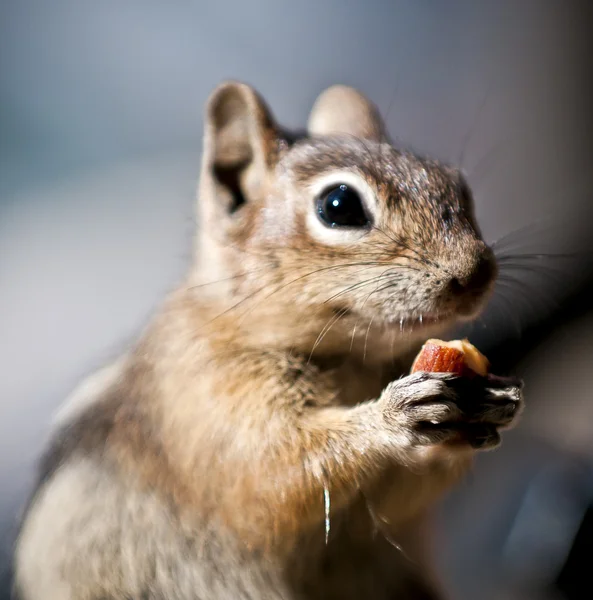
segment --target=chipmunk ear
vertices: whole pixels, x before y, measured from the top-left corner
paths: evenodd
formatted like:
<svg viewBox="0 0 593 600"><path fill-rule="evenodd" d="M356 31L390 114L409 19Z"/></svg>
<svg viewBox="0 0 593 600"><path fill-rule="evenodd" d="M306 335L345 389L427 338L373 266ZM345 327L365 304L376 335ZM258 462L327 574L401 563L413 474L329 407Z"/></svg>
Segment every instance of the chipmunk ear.
<svg viewBox="0 0 593 600"><path fill-rule="evenodd" d="M311 111L308 123L308 131L311 136L324 135L347 134L366 139L381 141L385 136L385 132L383 122L376 107L362 94L352 87L341 85L335 85L325 90L317 99Z"/></svg>
<svg viewBox="0 0 593 600"><path fill-rule="evenodd" d="M257 196L268 173L276 160L277 144L276 126L266 105L256 92L248 85L233 81L220 84L211 95L207 104L206 114L200 197L201 201L210 205L210 216L216 216L232 213Z"/></svg>

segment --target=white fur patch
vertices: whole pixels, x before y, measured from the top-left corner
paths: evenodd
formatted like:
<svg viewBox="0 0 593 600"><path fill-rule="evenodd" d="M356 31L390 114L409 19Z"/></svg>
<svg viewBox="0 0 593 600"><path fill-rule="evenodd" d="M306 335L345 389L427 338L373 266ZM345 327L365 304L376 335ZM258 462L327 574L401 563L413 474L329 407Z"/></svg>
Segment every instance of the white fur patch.
<svg viewBox="0 0 593 600"><path fill-rule="evenodd" d="M52 426L56 428L73 419L89 407L96 401L102 397L103 393L109 389L118 379L124 371L127 361L127 357L123 356L112 364L97 371L82 381L64 402L53 417Z"/></svg>
<svg viewBox="0 0 593 600"><path fill-rule="evenodd" d="M141 491L135 487L133 478L120 479L93 459L73 460L59 469L49 484L41 490L25 522L16 552L16 584L23 600L83 600L87 598L142 598L149 588L156 597L184 600L199 598L219 599L249 597L276 600L287 597L280 580L269 579L275 575L244 563L232 545L218 546L206 523L182 521L173 516L157 494L149 490Z"/></svg>

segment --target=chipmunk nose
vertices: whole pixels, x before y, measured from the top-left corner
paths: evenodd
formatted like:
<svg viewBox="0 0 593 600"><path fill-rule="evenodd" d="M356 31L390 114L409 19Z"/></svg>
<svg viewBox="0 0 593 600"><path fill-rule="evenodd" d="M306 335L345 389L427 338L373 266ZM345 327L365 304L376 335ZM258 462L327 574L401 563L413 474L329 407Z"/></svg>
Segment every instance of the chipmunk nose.
<svg viewBox="0 0 593 600"><path fill-rule="evenodd" d="M497 269L493 254L488 248L467 268L463 272L453 276L449 282L449 291L455 296L462 296L470 293L474 295L484 292L494 279L496 275Z"/></svg>

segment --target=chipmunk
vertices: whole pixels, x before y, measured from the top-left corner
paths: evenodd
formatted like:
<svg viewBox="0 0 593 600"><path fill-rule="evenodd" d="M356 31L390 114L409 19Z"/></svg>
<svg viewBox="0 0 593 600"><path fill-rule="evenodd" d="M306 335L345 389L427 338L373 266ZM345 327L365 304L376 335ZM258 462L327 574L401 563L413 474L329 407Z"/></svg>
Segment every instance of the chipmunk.
<svg viewBox="0 0 593 600"><path fill-rule="evenodd" d="M376 107L356 89L340 85L329 88L315 101L305 134L291 134L278 127L260 94L246 84L227 81L214 90L207 104L198 203L198 231L193 267L128 353L85 385L60 416L22 525L15 552L15 590L19 600L152 600L435 599L444 597L424 549L425 522L435 501L467 471L476 450L497 446L500 431L514 424L523 407L519 382L437 373L409 373L411 361L422 342L481 312L497 274L495 257L478 232L469 187L458 170L392 147Z"/></svg>

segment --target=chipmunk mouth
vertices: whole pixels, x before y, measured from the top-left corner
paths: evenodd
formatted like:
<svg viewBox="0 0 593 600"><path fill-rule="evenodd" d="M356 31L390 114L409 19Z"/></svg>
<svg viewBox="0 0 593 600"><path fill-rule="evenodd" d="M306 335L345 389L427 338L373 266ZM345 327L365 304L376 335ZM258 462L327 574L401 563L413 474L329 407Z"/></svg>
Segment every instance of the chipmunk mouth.
<svg viewBox="0 0 593 600"><path fill-rule="evenodd" d="M393 314L383 318L370 318L378 326L382 325L390 329L400 329L400 331L407 333L446 327L452 325L456 322L463 319L463 316L454 311L450 310L441 312L425 312L401 313ZM341 307L332 307L332 311L336 319L343 319L349 316L357 319L357 323L360 324L359 320L363 315L348 307L343 306Z"/></svg>
<svg viewBox="0 0 593 600"><path fill-rule="evenodd" d="M400 327L400 330L408 332L432 328L439 326L445 326L453 323L456 319L456 315L451 311L446 313L418 313L396 316L388 320L390 324Z"/></svg>

